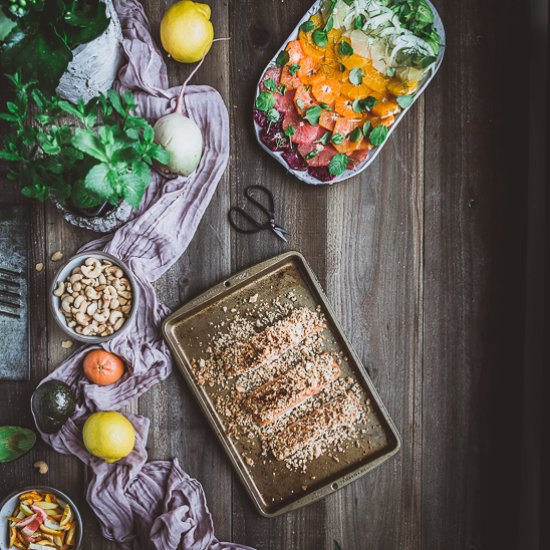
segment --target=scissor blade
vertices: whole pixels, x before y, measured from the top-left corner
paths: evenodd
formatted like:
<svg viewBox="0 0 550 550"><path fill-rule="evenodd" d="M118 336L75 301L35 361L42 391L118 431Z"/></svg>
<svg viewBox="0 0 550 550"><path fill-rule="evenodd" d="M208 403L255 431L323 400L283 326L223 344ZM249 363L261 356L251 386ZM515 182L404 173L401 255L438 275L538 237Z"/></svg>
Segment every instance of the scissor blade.
<svg viewBox="0 0 550 550"><path fill-rule="evenodd" d="M277 226L271 228L272 230L277 236L278 237L285 242L289 242L285 235L286 234L290 234L285 229Z"/></svg>

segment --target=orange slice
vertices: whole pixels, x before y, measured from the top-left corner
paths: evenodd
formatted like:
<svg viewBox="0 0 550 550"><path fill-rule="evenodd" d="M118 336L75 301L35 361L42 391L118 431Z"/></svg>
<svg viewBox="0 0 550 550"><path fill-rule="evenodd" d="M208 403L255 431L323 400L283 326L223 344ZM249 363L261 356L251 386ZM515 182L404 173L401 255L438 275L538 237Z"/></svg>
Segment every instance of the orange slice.
<svg viewBox="0 0 550 550"><path fill-rule="evenodd" d="M302 86L297 88L295 93L294 100L295 105L297 110L302 116L308 108L312 106L315 102L310 90L307 86Z"/></svg>
<svg viewBox="0 0 550 550"><path fill-rule="evenodd" d="M398 104L392 100L387 101L379 101L372 107L371 112L375 115L381 118L385 118L396 114L400 112L400 108Z"/></svg>
<svg viewBox="0 0 550 550"><path fill-rule="evenodd" d="M367 86L363 85L353 85L350 81L342 83L341 88L341 93L352 100L357 99L362 99L372 95L372 91Z"/></svg>
<svg viewBox="0 0 550 550"><path fill-rule="evenodd" d="M339 96L335 102L335 111L343 117L351 119L356 119L360 117L360 114L355 112L353 109L353 101L349 98L343 96Z"/></svg>
<svg viewBox="0 0 550 550"><path fill-rule="evenodd" d="M319 123L320 126L332 132L334 128L339 115L333 111L330 111L323 109L320 116Z"/></svg>
<svg viewBox="0 0 550 550"><path fill-rule="evenodd" d="M363 84L375 91L383 94L386 90L386 87L388 83L388 79L372 67L370 67L363 69Z"/></svg>
<svg viewBox="0 0 550 550"><path fill-rule="evenodd" d="M303 85L296 73L295 75L290 75L290 69L288 64L283 67L281 74L280 80L281 84L285 86L290 89L295 89Z"/></svg>
<svg viewBox="0 0 550 550"><path fill-rule="evenodd" d="M322 82L325 78L324 72L320 71L320 66L315 60L310 57L304 57L301 61L300 68L297 73L298 76L302 83L309 84L314 84Z"/></svg>
<svg viewBox="0 0 550 550"><path fill-rule="evenodd" d="M293 40L295 41L290 41L287 45L285 49L289 54L289 61L286 65L296 64L300 64L300 60L304 54L299 40Z"/></svg>
<svg viewBox="0 0 550 550"><path fill-rule="evenodd" d="M323 103L332 104L340 94L340 83L335 79L325 79L321 82L313 85L311 90L313 96L318 102Z"/></svg>

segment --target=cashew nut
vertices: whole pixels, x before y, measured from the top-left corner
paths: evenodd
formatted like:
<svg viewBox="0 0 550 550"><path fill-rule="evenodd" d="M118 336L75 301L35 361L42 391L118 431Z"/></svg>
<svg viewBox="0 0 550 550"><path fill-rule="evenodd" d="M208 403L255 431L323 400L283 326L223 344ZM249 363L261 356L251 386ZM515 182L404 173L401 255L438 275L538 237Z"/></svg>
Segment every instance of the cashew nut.
<svg viewBox="0 0 550 550"><path fill-rule="evenodd" d="M91 324L90 324L83 328L82 333L84 335L93 335L97 334L97 325Z"/></svg>
<svg viewBox="0 0 550 550"><path fill-rule="evenodd" d="M75 298L74 303L74 308L79 309L84 301L86 301L86 297L83 295L79 295Z"/></svg>
<svg viewBox="0 0 550 550"><path fill-rule="evenodd" d="M79 282L75 282L77 283L74 283L72 288L73 290L73 292L79 293L82 289L82 284Z"/></svg>
<svg viewBox="0 0 550 550"><path fill-rule="evenodd" d="M122 326L125 322L125 319L122 317L117 320L113 327L115 331L118 331Z"/></svg>
<svg viewBox="0 0 550 550"><path fill-rule="evenodd" d="M118 298L115 298L111 300L110 304L110 308L113 310L115 310L119 308L120 307L120 303Z"/></svg>
<svg viewBox="0 0 550 550"><path fill-rule="evenodd" d="M109 323L114 326L117 321L119 319L123 317L123 315L122 311L117 311L112 311L110 314L109 319Z"/></svg>
<svg viewBox="0 0 550 550"><path fill-rule="evenodd" d="M99 323L105 323L109 318L109 311L104 309L102 313L96 313L93 315L93 319Z"/></svg>
<svg viewBox="0 0 550 550"><path fill-rule="evenodd" d="M86 310L86 313L91 316L93 316L96 312L98 308L98 303L96 302L91 302L93 303L89 304Z"/></svg>
<svg viewBox="0 0 550 550"><path fill-rule="evenodd" d="M69 281L74 285L74 283L81 281L84 277L82 273L76 273L74 274L73 274L69 277Z"/></svg>
<svg viewBox="0 0 550 550"><path fill-rule="evenodd" d="M130 299L132 295L130 291L119 291L118 294L118 296L120 296L123 298Z"/></svg>
<svg viewBox="0 0 550 550"><path fill-rule="evenodd" d="M84 327L85 327L89 324L90 318L87 314L82 312L78 312L77 314L76 312L75 318L78 324Z"/></svg>
<svg viewBox="0 0 550 550"><path fill-rule="evenodd" d="M62 310L66 312L67 313L71 313L71 306L75 299L71 296L69 296L63 300L61 306Z"/></svg>
<svg viewBox="0 0 550 550"><path fill-rule="evenodd" d="M104 268L101 264L100 260L93 258L87 258L85 261L85 265L81 266L81 270L83 275L87 278L91 279L95 279L99 277L99 275L103 272Z"/></svg>
<svg viewBox="0 0 550 550"><path fill-rule="evenodd" d="M58 283L56 288L53 293L55 296L59 297L63 295L65 291L65 284L64 282L60 280Z"/></svg>
<svg viewBox="0 0 550 550"><path fill-rule="evenodd" d="M127 314L130 313L131 309L131 304L127 304L129 305L122 306L120 309L120 310L123 314Z"/></svg>
<svg viewBox="0 0 550 550"><path fill-rule="evenodd" d="M102 285L106 285L106 278L104 274L102 273L101 273L98 278L99 284Z"/></svg>
<svg viewBox="0 0 550 550"><path fill-rule="evenodd" d="M45 461L39 460L34 462L33 467L37 469L39 473L39 474L44 475L48 472L48 465Z"/></svg>
<svg viewBox="0 0 550 550"><path fill-rule="evenodd" d="M86 296L90 299L93 300L97 300L100 298L100 294L98 294L96 290L92 287L88 286L85 291Z"/></svg>

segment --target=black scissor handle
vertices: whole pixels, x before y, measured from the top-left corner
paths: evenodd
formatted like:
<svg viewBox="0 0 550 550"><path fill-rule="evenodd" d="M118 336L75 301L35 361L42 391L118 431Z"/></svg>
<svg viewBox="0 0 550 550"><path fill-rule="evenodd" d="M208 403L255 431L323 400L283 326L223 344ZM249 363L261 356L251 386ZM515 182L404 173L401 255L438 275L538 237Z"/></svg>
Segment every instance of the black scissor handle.
<svg viewBox="0 0 550 550"><path fill-rule="evenodd" d="M249 214L245 210L240 207L231 207L228 212L228 219L230 224L233 229L240 233L247 234L251 234L256 233L265 229L265 224L260 224ZM253 227L246 228L239 224L237 220L237 214L246 220L247 223Z"/></svg>
<svg viewBox="0 0 550 550"><path fill-rule="evenodd" d="M266 215L269 223L274 219L274 199L273 195L270 190L263 186L259 185L248 185L244 190L244 196ZM258 191L266 197L268 201L268 206L259 201L253 196L252 191L254 190Z"/></svg>

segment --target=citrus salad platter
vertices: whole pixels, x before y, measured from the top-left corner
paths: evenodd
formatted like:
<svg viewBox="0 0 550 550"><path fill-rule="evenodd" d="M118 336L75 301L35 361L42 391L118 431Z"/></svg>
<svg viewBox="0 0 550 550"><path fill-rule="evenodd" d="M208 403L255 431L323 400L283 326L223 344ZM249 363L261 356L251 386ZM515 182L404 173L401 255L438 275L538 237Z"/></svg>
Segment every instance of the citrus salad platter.
<svg viewBox="0 0 550 550"><path fill-rule="evenodd" d="M444 31L442 23L433 5L427 0L318 0L300 21L287 41L273 58L263 73L258 84L253 112L255 132L260 145L300 180L312 184L333 183L345 180L365 169L374 159L407 110L422 93L439 68L444 54Z"/></svg>

